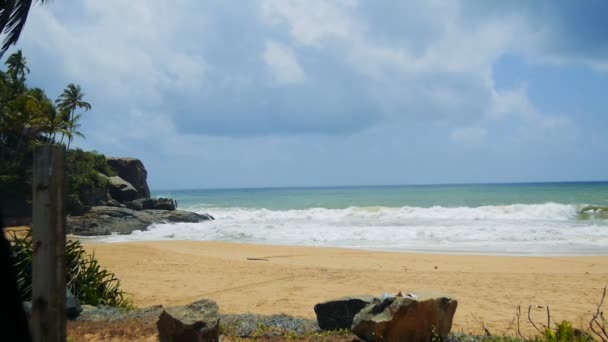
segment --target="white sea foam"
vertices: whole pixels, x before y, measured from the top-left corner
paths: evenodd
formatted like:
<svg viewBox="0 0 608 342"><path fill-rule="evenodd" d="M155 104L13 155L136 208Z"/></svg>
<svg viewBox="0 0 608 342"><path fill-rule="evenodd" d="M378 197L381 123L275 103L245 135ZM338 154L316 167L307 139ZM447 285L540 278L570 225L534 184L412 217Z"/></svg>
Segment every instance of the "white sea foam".
<svg viewBox="0 0 608 342"><path fill-rule="evenodd" d="M608 222L604 220L581 220L577 218L578 206L552 203L540 204L520 204L497 206L465 207L354 207L343 209L314 208L299 210L275 210L244 208L226 208L194 207L188 209L213 215L217 220L211 222L154 224L148 231L119 236L106 237L100 240L109 242L147 240L214 240L293 245L326 246L412 251L417 250L441 252L501 253L512 254L573 254L596 253L608 254Z"/></svg>

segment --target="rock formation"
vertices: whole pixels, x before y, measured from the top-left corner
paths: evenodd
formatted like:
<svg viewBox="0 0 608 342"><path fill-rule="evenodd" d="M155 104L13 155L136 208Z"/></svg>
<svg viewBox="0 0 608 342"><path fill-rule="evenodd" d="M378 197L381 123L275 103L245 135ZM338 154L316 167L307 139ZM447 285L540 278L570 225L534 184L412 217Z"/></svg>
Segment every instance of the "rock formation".
<svg viewBox="0 0 608 342"><path fill-rule="evenodd" d="M350 329L352 325L354 316L375 299L373 296L359 296L355 297L345 297L340 299L323 302L315 305L314 309L319 327L323 330L329 330Z"/></svg>
<svg viewBox="0 0 608 342"><path fill-rule="evenodd" d="M131 158L107 158L107 161L110 167L116 172L118 176L132 185L136 189L137 193L136 197L133 199L140 198L150 198L150 191L147 182L147 172L143 164L139 159Z"/></svg>
<svg viewBox="0 0 608 342"><path fill-rule="evenodd" d="M364 308L354 317L351 330L358 336L366 341L376 342L385 341L410 341L414 342L427 341L445 340L450 332L453 318L457 307L457 301L446 296L430 294L413 294L413 295L389 297L382 300L377 299Z"/></svg>
<svg viewBox="0 0 608 342"><path fill-rule="evenodd" d="M219 341L219 327L220 319L219 308L215 302L203 299L183 307L174 307L165 309L161 314L157 323L157 327L159 332L159 340L162 342L179 341L197 341L214 342Z"/></svg>
<svg viewBox="0 0 608 342"><path fill-rule="evenodd" d="M138 196L138 192L133 185L117 175L112 177L107 177L108 183L108 189L110 197L120 203L123 203L135 200Z"/></svg>
<svg viewBox="0 0 608 342"><path fill-rule="evenodd" d="M136 230L146 230L148 226L154 223L169 222L201 222L215 219L211 215L199 214L192 212L176 210L135 210L123 207L96 206L91 208L86 212L79 216L71 216L67 218L66 226L66 231L71 234L88 236L95 235L108 235L112 233L125 234L129 234Z"/></svg>
<svg viewBox="0 0 608 342"><path fill-rule="evenodd" d="M139 199L124 203L128 208L135 210L146 210L150 209L165 210L177 210L177 204L175 200L170 198L149 198L147 199Z"/></svg>

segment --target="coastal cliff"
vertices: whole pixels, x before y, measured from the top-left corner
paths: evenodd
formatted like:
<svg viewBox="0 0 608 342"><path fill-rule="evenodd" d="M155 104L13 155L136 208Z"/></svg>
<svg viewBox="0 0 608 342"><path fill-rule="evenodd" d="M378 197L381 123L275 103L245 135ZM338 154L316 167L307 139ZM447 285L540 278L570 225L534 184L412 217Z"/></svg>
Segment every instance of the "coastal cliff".
<svg viewBox="0 0 608 342"><path fill-rule="evenodd" d="M128 234L136 230L146 230L150 224L165 222L200 222L214 219L209 215L177 210L177 202L170 198L151 198L147 178L148 173L142 161L135 158L125 158L107 157L94 151L84 151L76 149L67 152L66 161L67 186L66 203L66 232L70 234L89 235ZM12 186L12 192L3 192L0 196L0 202L6 225L29 225L31 221L31 182L26 179L16 186Z"/></svg>
<svg viewBox="0 0 608 342"><path fill-rule="evenodd" d="M95 176L96 184L95 191L103 195L99 196L80 196L79 206L73 208L71 215L68 215L66 231L71 234L82 235L106 235L114 233L123 234L129 234L136 230L146 230L152 223L171 222L199 222L213 220L212 215L177 210L177 202L170 198L151 198L147 178L147 171L141 161L135 158L103 158L107 167L98 168ZM83 189L74 189L81 195Z"/></svg>

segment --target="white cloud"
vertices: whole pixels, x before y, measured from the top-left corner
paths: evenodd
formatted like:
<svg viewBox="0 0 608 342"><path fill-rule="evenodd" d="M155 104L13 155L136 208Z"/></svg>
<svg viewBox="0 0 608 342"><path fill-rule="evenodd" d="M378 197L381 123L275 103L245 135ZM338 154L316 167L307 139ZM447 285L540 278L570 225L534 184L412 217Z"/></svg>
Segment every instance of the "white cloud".
<svg viewBox="0 0 608 342"><path fill-rule="evenodd" d="M270 24L275 26L286 23L290 30L291 35L301 44L319 47L324 40L334 38L348 38L353 30L353 25L347 13L349 9L355 8L356 2L351 0L339 0L335 1L315 0L264 0L262 3L262 14L264 19Z"/></svg>
<svg viewBox="0 0 608 342"><path fill-rule="evenodd" d="M263 55L264 60L271 71L274 77L277 82L286 84L299 83L305 81L305 74L298 61L295 55L291 49L275 41L267 40L266 43L266 47Z"/></svg>
<svg viewBox="0 0 608 342"><path fill-rule="evenodd" d="M477 145L487 141L488 133L487 129L480 126L470 126L468 127L462 127L454 129L450 134L450 138L454 141L458 143L472 145Z"/></svg>
<svg viewBox="0 0 608 342"><path fill-rule="evenodd" d="M157 148L161 157L188 151L188 159L200 153L200 146L221 146L235 154L250 142L268 139L279 144L288 137L297 136L303 149L320 136L325 136L327 144L338 144L346 139L389 127L396 146L411 144L397 132L407 127L427 127L436 121L442 125L433 138L421 135L429 143L493 144L500 140L537 141L560 140L577 122L568 120L572 113L544 113L531 99L525 85L498 89L493 69L503 55L509 54L544 62L556 54L542 54L542 41L551 36L548 25L530 26L529 18L516 11L473 17L463 3L438 1L266 0L239 3L212 1L85 0L76 5L59 2L35 8L20 43L32 65L31 79L59 88L70 82L81 83L94 110L86 113L83 125L91 148L97 143L122 153L132 149L134 155ZM373 139L390 134L384 131L359 144L366 147ZM262 155L274 145L260 142ZM569 57L555 62L565 63L573 60Z"/></svg>

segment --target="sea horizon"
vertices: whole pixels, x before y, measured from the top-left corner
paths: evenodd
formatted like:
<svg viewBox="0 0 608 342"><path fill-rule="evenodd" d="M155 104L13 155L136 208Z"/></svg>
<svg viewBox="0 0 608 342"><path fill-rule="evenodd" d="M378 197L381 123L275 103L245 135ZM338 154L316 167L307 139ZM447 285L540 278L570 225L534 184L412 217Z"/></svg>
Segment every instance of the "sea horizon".
<svg viewBox="0 0 608 342"><path fill-rule="evenodd" d="M349 185L290 185L268 186L255 186L233 187L194 187L190 188L184 187L174 187L176 188L167 187L151 188L151 193L161 193L169 191L200 191L229 190L256 190L279 189L322 189L326 188L330 189L337 188L367 188L400 187L414 187L437 186L488 185L518 185L566 184L581 184L608 183L608 180L571 180L549 181L508 181L486 182L460 182L416 183L375 184Z"/></svg>

